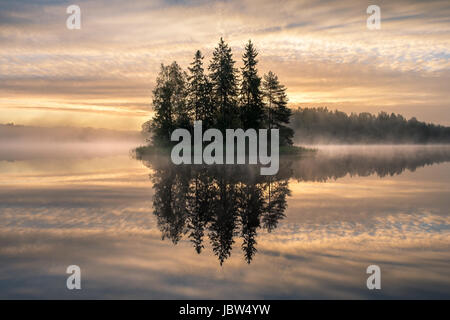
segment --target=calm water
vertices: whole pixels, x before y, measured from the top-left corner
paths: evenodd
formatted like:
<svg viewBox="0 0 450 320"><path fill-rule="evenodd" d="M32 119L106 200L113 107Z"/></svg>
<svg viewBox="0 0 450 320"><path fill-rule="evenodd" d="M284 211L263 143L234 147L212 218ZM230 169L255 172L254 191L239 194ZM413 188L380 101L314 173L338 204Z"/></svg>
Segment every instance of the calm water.
<svg viewBox="0 0 450 320"><path fill-rule="evenodd" d="M0 153L0 298L140 298L151 299L174 298L276 299L333 298L450 298L450 148L440 146L322 147L317 155L299 160L283 158L279 174L274 177L261 177L253 167L175 167L166 159L155 157L140 161L129 156L129 147L67 145L35 151L5 148ZM370 292L366 286L366 267L372 264L380 265L382 274L382 290ZM82 291L66 290L66 267L73 264L80 266L82 274Z"/></svg>

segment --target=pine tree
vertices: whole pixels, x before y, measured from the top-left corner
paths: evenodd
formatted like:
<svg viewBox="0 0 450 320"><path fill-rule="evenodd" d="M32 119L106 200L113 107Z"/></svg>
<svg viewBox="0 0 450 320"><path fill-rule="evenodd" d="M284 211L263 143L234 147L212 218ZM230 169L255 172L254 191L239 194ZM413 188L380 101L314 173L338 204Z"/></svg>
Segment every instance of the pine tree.
<svg viewBox="0 0 450 320"><path fill-rule="evenodd" d="M243 56L244 67L242 69L241 98L240 96L241 112L241 118L244 129L253 128L258 129L263 127L265 114L262 94L261 89L261 79L258 75L256 67L258 61L256 58L258 53L250 40L245 47L245 52Z"/></svg>
<svg viewBox="0 0 450 320"><path fill-rule="evenodd" d="M212 86L212 99L216 110L217 128L224 130L227 128L234 128L239 127L239 118L237 112L237 95L238 91L237 86L237 70L234 66L235 62L233 59L231 49L221 37L218 47L215 48L213 54L213 58L209 67Z"/></svg>
<svg viewBox="0 0 450 320"><path fill-rule="evenodd" d="M204 127L208 128L213 126L214 118L215 115L211 99L211 93L212 87L207 76L204 74L203 61L204 58L198 49L189 69L188 86L188 97L187 102L189 111L193 120L202 120Z"/></svg>
<svg viewBox="0 0 450 320"><path fill-rule="evenodd" d="M269 128L279 129L280 137L280 146L285 146L293 144L292 140L294 133L292 129L288 126L292 112L287 106L288 99L286 94L286 90L285 86L280 84L277 76L269 70L269 73L264 76L263 89L264 87L264 95L266 102Z"/></svg>
<svg viewBox="0 0 450 320"><path fill-rule="evenodd" d="M171 65L167 66L161 65L161 69L156 80L156 85L153 91L153 106L155 114L152 120L151 127L153 134L153 143L156 145L168 145L170 142L170 137L173 130L178 127L189 127L189 117L186 105L186 75L175 61Z"/></svg>

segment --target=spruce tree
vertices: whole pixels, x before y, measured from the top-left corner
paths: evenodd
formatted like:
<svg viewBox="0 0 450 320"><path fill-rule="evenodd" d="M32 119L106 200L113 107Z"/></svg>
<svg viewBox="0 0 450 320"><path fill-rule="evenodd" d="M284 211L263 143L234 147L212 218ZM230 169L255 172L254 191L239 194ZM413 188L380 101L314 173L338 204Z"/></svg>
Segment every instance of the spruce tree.
<svg viewBox="0 0 450 320"><path fill-rule="evenodd" d="M261 79L258 75L256 67L258 60L256 60L258 53L250 40L246 45L243 57L244 66L242 69L242 77L240 101L241 109L241 118L244 129L253 128L258 129L263 127L265 114L262 94L261 89Z"/></svg>
<svg viewBox="0 0 450 320"><path fill-rule="evenodd" d="M237 86L237 69L234 67L235 61L233 60L231 48L221 38L218 45L214 50L212 60L209 67L210 73L210 78L212 85L212 98L214 105L216 108L216 125L219 129L224 130L228 128L234 128L239 127L239 118L237 112L237 95L238 91Z"/></svg>
<svg viewBox="0 0 450 320"><path fill-rule="evenodd" d="M204 74L203 61L204 58L199 50L197 50L194 59L189 68L188 87L188 97L187 101L188 105L188 109L193 120L203 120L203 128L208 128L213 126L214 118L215 115L211 99L211 93L212 87L207 76Z"/></svg>
<svg viewBox="0 0 450 320"><path fill-rule="evenodd" d="M290 121L291 111L287 106L288 99L286 94L286 90L285 86L280 84L277 76L270 71L267 75L264 75L263 87L267 108L268 123L270 129L279 129L280 142L280 146L285 146L293 144L292 140L294 132L288 125Z"/></svg>

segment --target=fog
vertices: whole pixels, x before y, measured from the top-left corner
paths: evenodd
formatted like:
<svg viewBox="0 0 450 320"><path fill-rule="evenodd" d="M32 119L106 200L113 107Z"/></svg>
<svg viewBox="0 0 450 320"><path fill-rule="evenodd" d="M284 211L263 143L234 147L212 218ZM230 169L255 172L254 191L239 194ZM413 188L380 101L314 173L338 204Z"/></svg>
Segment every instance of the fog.
<svg viewBox="0 0 450 320"><path fill-rule="evenodd" d="M119 154L125 154L137 146L144 144L144 139L139 132L133 131L120 131L104 129L65 127L54 127L50 128L44 127L20 126L11 124L5 125L0 124L0 160L5 160L9 161L42 158L60 158L71 157L75 158L95 156L107 156Z"/></svg>

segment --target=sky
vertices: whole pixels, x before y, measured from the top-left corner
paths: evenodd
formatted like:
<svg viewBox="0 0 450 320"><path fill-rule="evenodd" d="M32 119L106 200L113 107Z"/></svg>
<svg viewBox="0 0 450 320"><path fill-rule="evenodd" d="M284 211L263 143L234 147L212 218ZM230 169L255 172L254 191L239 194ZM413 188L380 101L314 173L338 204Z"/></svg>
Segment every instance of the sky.
<svg viewBox="0 0 450 320"><path fill-rule="evenodd" d="M139 1L101 0L97 1L23 0L14 1L0 0L0 122L39 126L68 126L136 130L152 116L151 93L161 63L167 64L175 60L186 69L198 48L208 62L220 37L230 44L239 68L244 44L251 38L259 52L259 74L274 71L286 86L291 107L323 106L348 112L366 112L377 113L381 110L403 114L407 118L414 116L421 120L450 126L450 1L356 1L352 0L330 1L326 0L308 1L239 0L219 1ZM66 27L67 7L74 4L81 8L81 30L70 30ZM377 4L381 10L381 30L367 29L367 6Z"/></svg>

